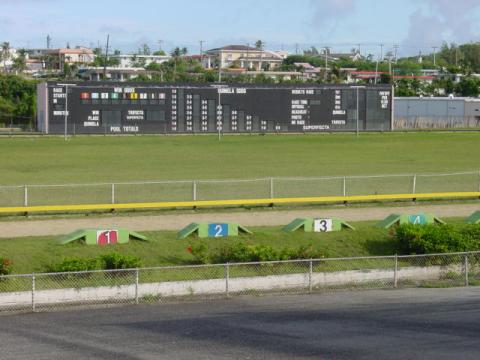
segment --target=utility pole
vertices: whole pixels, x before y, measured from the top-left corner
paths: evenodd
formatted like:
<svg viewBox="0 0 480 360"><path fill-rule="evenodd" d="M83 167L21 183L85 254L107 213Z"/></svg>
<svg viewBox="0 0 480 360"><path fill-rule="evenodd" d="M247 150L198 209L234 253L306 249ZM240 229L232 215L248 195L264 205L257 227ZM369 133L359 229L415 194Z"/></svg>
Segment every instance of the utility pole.
<svg viewBox="0 0 480 360"><path fill-rule="evenodd" d="M295 54L298 55L299 51L299 45L297 42L295 45Z"/></svg>
<svg viewBox="0 0 480 360"><path fill-rule="evenodd" d="M105 52L104 66L103 73L103 79L106 80L107 68L108 57L109 45L109 33L107 36L107 40Z"/></svg>
<svg viewBox="0 0 480 360"><path fill-rule="evenodd" d="M47 35L47 39L46 37L47 43L47 49L50 49L51 43L51 39L50 35Z"/></svg>
<svg viewBox="0 0 480 360"><path fill-rule="evenodd" d="M397 64L398 58L398 52L399 46L398 44L394 44L393 49L394 47L394 54L395 64Z"/></svg>
<svg viewBox="0 0 480 360"><path fill-rule="evenodd" d="M436 67L436 49L439 47L434 46L432 47L433 51L433 55L434 67Z"/></svg>
<svg viewBox="0 0 480 360"><path fill-rule="evenodd" d="M458 46L456 46L455 57L455 62L457 69L458 67L458 60L459 56L457 55L459 55L459 51Z"/></svg>
<svg viewBox="0 0 480 360"><path fill-rule="evenodd" d="M383 50L384 44L380 44L381 51L380 56L380 60L382 63L383 59Z"/></svg>
<svg viewBox="0 0 480 360"><path fill-rule="evenodd" d="M203 67L203 45L205 41L204 40L200 40L199 42L200 46L200 59L202 67Z"/></svg>
<svg viewBox="0 0 480 360"><path fill-rule="evenodd" d="M251 44L247 43L247 62L245 67L247 72L248 72L249 68L250 68L249 63L250 58L249 55L250 45Z"/></svg>
<svg viewBox="0 0 480 360"><path fill-rule="evenodd" d="M361 45L359 42L358 47L358 54L361 55Z"/></svg>
<svg viewBox="0 0 480 360"><path fill-rule="evenodd" d="M329 47L325 47L324 49L325 57L325 65L324 80L326 83L327 79L328 63L328 59L329 49L330 49Z"/></svg>

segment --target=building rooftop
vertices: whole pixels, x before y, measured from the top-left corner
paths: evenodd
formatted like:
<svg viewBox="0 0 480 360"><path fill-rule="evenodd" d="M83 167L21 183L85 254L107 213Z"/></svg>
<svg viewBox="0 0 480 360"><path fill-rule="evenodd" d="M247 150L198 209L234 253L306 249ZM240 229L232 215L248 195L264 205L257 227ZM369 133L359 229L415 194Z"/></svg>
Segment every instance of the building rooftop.
<svg viewBox="0 0 480 360"><path fill-rule="evenodd" d="M261 50L254 47L250 47L245 45L228 45L220 48L216 48L208 50L209 52L212 51L222 51L220 50L229 51L261 51Z"/></svg>

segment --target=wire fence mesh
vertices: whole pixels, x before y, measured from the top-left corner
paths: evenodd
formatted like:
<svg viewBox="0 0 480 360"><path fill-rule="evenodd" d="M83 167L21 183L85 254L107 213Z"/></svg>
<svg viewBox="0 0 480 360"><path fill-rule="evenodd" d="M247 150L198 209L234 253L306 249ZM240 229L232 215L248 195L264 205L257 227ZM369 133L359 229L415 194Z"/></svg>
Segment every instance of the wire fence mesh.
<svg viewBox="0 0 480 360"><path fill-rule="evenodd" d="M76 184L42 185L0 186L0 207L44 206L53 205L115 204L126 203L165 202L212 200L234 200L307 197L368 195L409 194L451 192L480 192L480 171L443 174L416 174L303 178L271 178L236 180L196 180L174 181L157 181L122 183Z"/></svg>
<svg viewBox="0 0 480 360"><path fill-rule="evenodd" d="M157 303L181 299L223 297L276 293L280 294L324 292L345 289L378 289L408 287L432 287L475 286L480 285L480 251L449 254L373 257L304 260L206 265L176 266L135 269L57 273L0 276L0 313L24 311L50 311L64 308L68 306L96 306L149 303Z"/></svg>

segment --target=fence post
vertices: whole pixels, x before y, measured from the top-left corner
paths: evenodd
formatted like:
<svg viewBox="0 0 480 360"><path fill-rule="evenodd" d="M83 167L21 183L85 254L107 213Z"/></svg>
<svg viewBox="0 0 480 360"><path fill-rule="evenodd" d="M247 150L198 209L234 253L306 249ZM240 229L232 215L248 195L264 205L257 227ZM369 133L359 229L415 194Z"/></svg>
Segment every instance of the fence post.
<svg viewBox="0 0 480 360"><path fill-rule="evenodd" d="M226 263L225 266L225 292L227 299L229 296L229 284L230 270L229 263Z"/></svg>
<svg viewBox="0 0 480 360"><path fill-rule="evenodd" d="M480 170L478 174L479 179L478 190L480 193Z"/></svg>
<svg viewBox="0 0 480 360"><path fill-rule="evenodd" d="M137 267L135 270L135 304L139 304L139 294L138 290L139 286L139 270Z"/></svg>
<svg viewBox="0 0 480 360"><path fill-rule="evenodd" d="M35 296L35 289L36 283L35 285L36 280L35 278L35 274L32 274L32 283L31 300L31 304L32 312L34 312L36 311Z"/></svg>
<svg viewBox="0 0 480 360"><path fill-rule="evenodd" d="M274 197L274 178L272 178L274 177L270 178L270 198L273 199Z"/></svg>
<svg viewBox="0 0 480 360"><path fill-rule="evenodd" d="M309 293L312 293L313 283L312 284L313 268L313 261L314 260L310 259L309 264L309 272L308 276L309 288Z"/></svg>
<svg viewBox="0 0 480 360"><path fill-rule="evenodd" d="M27 207L28 205L28 187L26 184L24 187L24 207Z"/></svg>
<svg viewBox="0 0 480 360"><path fill-rule="evenodd" d="M394 276L393 287L396 288L397 288L398 282L398 256L399 255L395 254L394 259Z"/></svg>
<svg viewBox="0 0 480 360"><path fill-rule="evenodd" d="M346 188L346 176L344 176L343 179L343 195L345 198L347 193Z"/></svg>
<svg viewBox="0 0 480 360"><path fill-rule="evenodd" d="M414 173L413 180L412 194L415 194L416 193L416 189L417 175L415 174Z"/></svg>
<svg viewBox="0 0 480 360"><path fill-rule="evenodd" d="M111 185L111 203L114 204L115 204L115 185L113 182Z"/></svg>
<svg viewBox="0 0 480 360"><path fill-rule="evenodd" d="M194 180L192 184L193 185L192 187L193 197L193 201L197 201L197 181Z"/></svg>
<svg viewBox="0 0 480 360"><path fill-rule="evenodd" d="M469 273L468 275L469 269L468 258L468 254L467 252L464 256L464 262L465 280L465 286L469 286Z"/></svg>

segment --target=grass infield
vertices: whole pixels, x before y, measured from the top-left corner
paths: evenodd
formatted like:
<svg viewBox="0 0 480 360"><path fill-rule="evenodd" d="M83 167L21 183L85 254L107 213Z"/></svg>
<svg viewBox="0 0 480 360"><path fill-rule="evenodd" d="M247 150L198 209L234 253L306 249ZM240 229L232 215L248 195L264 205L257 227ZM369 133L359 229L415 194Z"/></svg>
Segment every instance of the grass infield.
<svg viewBox="0 0 480 360"><path fill-rule="evenodd" d="M219 142L215 136L185 136L73 137L66 141L59 137L38 137L0 138L0 185L112 182L147 180L212 179L311 176L338 176L384 174L445 172L476 170L480 167L480 132L464 133L432 132L427 133L399 133L361 134L358 140L353 134L289 135L266 135L224 136Z"/></svg>

